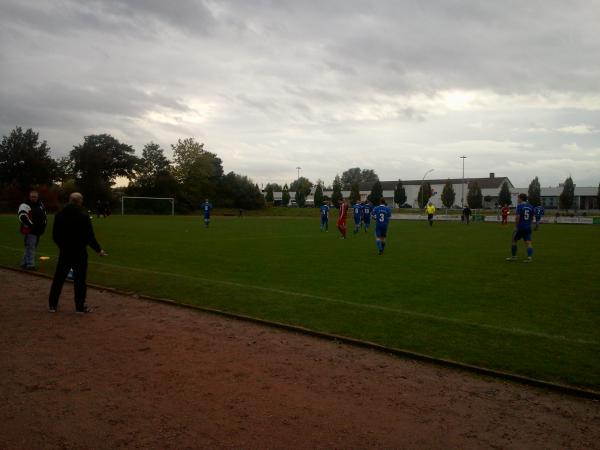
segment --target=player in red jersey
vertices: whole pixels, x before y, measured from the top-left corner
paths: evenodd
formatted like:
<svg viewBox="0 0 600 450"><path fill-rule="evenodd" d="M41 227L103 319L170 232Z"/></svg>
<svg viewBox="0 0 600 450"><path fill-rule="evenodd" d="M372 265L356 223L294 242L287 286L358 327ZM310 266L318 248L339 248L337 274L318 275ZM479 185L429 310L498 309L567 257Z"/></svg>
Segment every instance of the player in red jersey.
<svg viewBox="0 0 600 450"><path fill-rule="evenodd" d="M346 223L348 208L348 204L346 200L342 198L339 205L339 215L337 223L337 227L343 237L340 238L345 239L346 237L347 230L346 227Z"/></svg>
<svg viewBox="0 0 600 450"><path fill-rule="evenodd" d="M504 204L501 210L502 220L502 225L507 225L508 223L509 208L507 204Z"/></svg>

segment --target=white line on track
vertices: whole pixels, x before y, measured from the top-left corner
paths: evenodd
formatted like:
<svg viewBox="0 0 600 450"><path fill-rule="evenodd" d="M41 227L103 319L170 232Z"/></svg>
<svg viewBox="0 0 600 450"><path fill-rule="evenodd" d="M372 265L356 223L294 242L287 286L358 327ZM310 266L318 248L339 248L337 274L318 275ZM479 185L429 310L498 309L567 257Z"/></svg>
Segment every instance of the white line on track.
<svg viewBox="0 0 600 450"><path fill-rule="evenodd" d="M491 330L517 335L530 336L552 340L599 346L600 342L538 332L511 327L502 327L494 325L466 321L459 319L400 309L365 303L361 303L311 294L236 282L188 275L120 265L93 261L89 261L90 264L107 267L111 267L130 271L190 280L255 290L283 295L289 297L297 297L323 301L331 303L341 304L365 309L376 310L413 317ZM22 249L0 245L0 248L21 252ZM58 255L49 255L55 257Z"/></svg>

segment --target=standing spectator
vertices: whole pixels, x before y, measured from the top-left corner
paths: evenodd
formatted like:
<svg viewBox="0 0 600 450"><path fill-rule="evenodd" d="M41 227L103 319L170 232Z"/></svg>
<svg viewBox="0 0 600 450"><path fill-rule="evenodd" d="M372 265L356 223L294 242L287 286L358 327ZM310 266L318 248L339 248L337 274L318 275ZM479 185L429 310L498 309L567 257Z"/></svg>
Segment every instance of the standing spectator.
<svg viewBox="0 0 600 450"><path fill-rule="evenodd" d="M465 205L464 209L463 207L463 220L467 222L465 223L468 225L470 220L471 212L471 210L468 205Z"/></svg>
<svg viewBox="0 0 600 450"><path fill-rule="evenodd" d="M20 205L18 211L18 217L20 221L20 231L24 236L24 244L25 248L21 264L21 268L29 270L35 270L35 262L36 250L39 243L40 236L44 233L47 222L47 216L43 204L39 199L39 195L37 191L33 190L29 194L29 199Z"/></svg>
<svg viewBox="0 0 600 450"><path fill-rule="evenodd" d="M502 225L507 225L508 223L509 208L507 204L504 204L501 210L502 221Z"/></svg>
<svg viewBox="0 0 600 450"><path fill-rule="evenodd" d="M426 208L426 212L428 216L429 225L432 226L433 224L434 217L435 211L436 210L434 205L433 205L431 201L429 201Z"/></svg>
<svg viewBox="0 0 600 450"><path fill-rule="evenodd" d="M81 193L72 193L69 198L69 202L55 217L53 229L53 240L59 248L59 256L54 277L49 296L49 312L56 312L59 299L65 279L72 267L74 282L75 306L77 314L93 312L85 303L86 293L86 281L88 260L87 249L88 245L101 256L107 256L106 252L102 250L95 237L90 218L82 207L83 199Z"/></svg>

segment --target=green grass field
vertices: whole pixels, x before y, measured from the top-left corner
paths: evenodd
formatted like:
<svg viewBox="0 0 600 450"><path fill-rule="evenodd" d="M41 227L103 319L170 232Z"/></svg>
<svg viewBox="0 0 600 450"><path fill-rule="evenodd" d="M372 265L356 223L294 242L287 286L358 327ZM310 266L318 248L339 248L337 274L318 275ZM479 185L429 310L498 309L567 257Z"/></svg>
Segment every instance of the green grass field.
<svg viewBox="0 0 600 450"><path fill-rule="evenodd" d="M91 252L89 281L128 290L371 341L387 346L542 379L600 390L600 226L547 225L534 234L534 264L507 263L512 229L484 223L468 225L440 221L431 228L424 222L391 221L385 255L378 257L371 231L340 240L335 229L320 234L317 218L216 217L207 230L198 216L176 217L113 216L107 219L94 219L97 238L110 256L102 259ZM17 267L23 251L15 216L0 216L0 263ZM38 254L51 256L50 261L40 261L40 271L52 274L57 252L48 232L42 239ZM62 308L72 308L72 298L62 298ZM519 246L519 257L524 257L524 247Z"/></svg>

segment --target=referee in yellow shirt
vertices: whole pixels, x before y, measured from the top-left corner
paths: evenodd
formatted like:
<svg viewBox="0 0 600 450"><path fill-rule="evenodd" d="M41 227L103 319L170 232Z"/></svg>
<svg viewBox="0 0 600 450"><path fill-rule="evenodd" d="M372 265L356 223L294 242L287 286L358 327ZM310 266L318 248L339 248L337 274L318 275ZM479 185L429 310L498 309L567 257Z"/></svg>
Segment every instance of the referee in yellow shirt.
<svg viewBox="0 0 600 450"><path fill-rule="evenodd" d="M427 204L426 209L426 213L427 211L429 225L432 226L433 224L433 219L435 211L435 206L430 202Z"/></svg>

